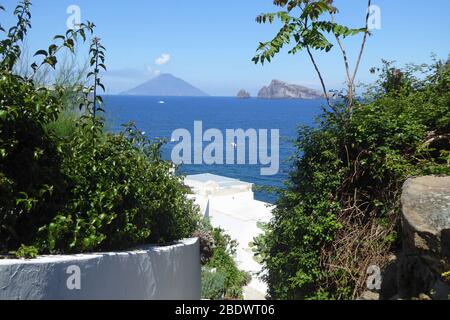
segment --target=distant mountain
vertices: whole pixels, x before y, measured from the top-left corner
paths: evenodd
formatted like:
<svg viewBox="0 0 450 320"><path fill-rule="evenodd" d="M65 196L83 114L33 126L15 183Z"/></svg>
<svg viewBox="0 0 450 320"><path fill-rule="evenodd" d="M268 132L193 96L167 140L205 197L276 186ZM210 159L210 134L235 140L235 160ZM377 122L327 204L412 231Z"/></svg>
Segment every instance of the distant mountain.
<svg viewBox="0 0 450 320"><path fill-rule="evenodd" d="M237 95L238 98L243 99L247 99L251 98L251 97L250 93L245 90L240 90Z"/></svg>
<svg viewBox="0 0 450 320"><path fill-rule="evenodd" d="M175 77L170 74L162 74L137 87L128 91L121 93L124 95L131 95L154 96L208 96L207 94L183 80Z"/></svg>
<svg viewBox="0 0 450 320"><path fill-rule="evenodd" d="M324 96L315 90L299 85L289 84L285 82L277 80L273 80L269 86L265 86L259 91L258 98L271 99L320 99Z"/></svg>

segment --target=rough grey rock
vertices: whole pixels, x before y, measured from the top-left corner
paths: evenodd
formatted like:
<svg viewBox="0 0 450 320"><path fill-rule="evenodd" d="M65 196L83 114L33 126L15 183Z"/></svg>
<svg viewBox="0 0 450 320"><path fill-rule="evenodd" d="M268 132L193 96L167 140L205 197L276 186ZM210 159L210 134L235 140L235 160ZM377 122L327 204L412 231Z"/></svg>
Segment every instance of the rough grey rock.
<svg viewBox="0 0 450 320"><path fill-rule="evenodd" d="M399 263L398 258L395 254L390 257L389 263L383 268L382 273L382 284L380 292L380 298L383 300L398 300L394 298L399 292L398 287L398 283L397 279L399 274L398 269Z"/></svg>
<svg viewBox="0 0 450 320"><path fill-rule="evenodd" d="M436 272L446 272L450 267L449 263L450 253L450 177L444 177L428 176L408 180L404 185L402 197L404 228L405 237L404 250L406 254L420 255L424 259L431 263ZM443 260L436 264L436 258Z"/></svg>
<svg viewBox="0 0 450 320"><path fill-rule="evenodd" d="M428 293L435 299L447 299L450 292L450 287L441 280L441 275L450 270L450 177L427 176L409 179L404 185L402 197L403 229L403 251L399 257L398 274L398 285L400 297L417 297L421 294Z"/></svg>
<svg viewBox="0 0 450 320"><path fill-rule="evenodd" d="M243 99L247 99L251 98L251 97L250 93L245 90L240 90L237 95L238 98Z"/></svg>
<svg viewBox="0 0 450 320"><path fill-rule="evenodd" d="M265 86L259 91L258 98L271 99L320 99L324 97L315 90L299 85L289 84L285 82L277 80L273 80L269 86Z"/></svg>

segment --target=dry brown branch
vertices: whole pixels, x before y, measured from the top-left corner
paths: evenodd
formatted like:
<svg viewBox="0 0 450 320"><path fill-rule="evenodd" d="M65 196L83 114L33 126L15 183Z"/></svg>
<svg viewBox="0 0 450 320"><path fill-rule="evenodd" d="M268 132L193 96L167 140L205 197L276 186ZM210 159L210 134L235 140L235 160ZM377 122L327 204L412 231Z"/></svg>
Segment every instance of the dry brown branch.
<svg viewBox="0 0 450 320"><path fill-rule="evenodd" d="M446 134L442 135L436 135L429 137L427 137L428 140L424 142L423 147L428 147L436 142L441 141L445 141L443 140L450 142L450 134Z"/></svg>
<svg viewBox="0 0 450 320"><path fill-rule="evenodd" d="M361 192L355 187L351 194L346 194L342 196L343 201L342 205L343 209L338 216L338 220L342 227L336 236L334 241L327 247L323 248L321 252L321 265L327 270L328 278L324 280L324 285L331 287L342 286L355 288L351 294L353 298L358 298L363 291L366 290L367 272L369 266L376 265L382 268L388 264L391 256L389 243L385 241L386 237L390 235L396 228L398 221L398 217L394 208L386 214L389 223L381 225L378 220L380 213L375 207L371 209L369 201L362 199L369 199L368 196ZM399 193L397 192L383 196L383 198L389 199L397 199ZM390 207L399 208L399 202L391 203ZM335 298L343 298L344 296L338 297Z"/></svg>

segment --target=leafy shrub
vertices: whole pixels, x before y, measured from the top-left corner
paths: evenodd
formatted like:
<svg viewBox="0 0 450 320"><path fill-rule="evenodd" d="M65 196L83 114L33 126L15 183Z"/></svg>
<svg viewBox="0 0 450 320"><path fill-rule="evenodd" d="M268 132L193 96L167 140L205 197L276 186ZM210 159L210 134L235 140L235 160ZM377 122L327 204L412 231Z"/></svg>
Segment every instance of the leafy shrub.
<svg viewBox="0 0 450 320"><path fill-rule="evenodd" d="M144 244L167 244L192 235L197 226L198 218L196 207L186 197L187 191L179 179L169 174L170 164L162 160L160 153L161 143L150 141L132 125L127 125L121 134L104 133L104 121L100 116L102 112L102 98L98 95L99 89L104 89L100 79L100 69L106 69L104 48L97 37L91 39L89 67L93 69L82 86L39 85L32 79L42 67L56 68L59 52L64 49L74 52L75 42L93 35L93 23L82 24L78 30L70 30L64 35L57 35L48 50L40 50L34 55L42 58L42 62L31 64L31 76L17 76L13 71L16 63L21 57L21 43L31 25L30 1L24 0L16 8L17 25L9 30L6 39L0 43L0 254L14 252L17 256L32 257L42 253L77 253L97 251L127 249ZM75 102L79 102L82 116L72 116L73 108L67 108Z"/></svg>
<svg viewBox="0 0 450 320"><path fill-rule="evenodd" d="M67 187L66 180L61 170L62 158L60 147L50 132L45 131L45 126L57 118L61 105L55 94L46 90L38 90L29 82L24 79L6 72L2 72L0 78L0 246L0 250L4 252L10 249L16 249L22 244L30 244L37 234L38 228L50 222L67 200L65 192Z"/></svg>
<svg viewBox="0 0 450 320"><path fill-rule="evenodd" d="M251 275L239 269L234 259L236 253L237 243L221 229L212 227L208 219L201 219L198 225L198 229L195 235L200 237L202 252L202 259L203 271L206 283L201 285L205 287L205 292L209 293L212 291L216 292L219 290L218 285L219 280L223 275L222 290L222 294L220 298L230 300L243 299L243 289L251 280ZM208 293L202 297L208 299L212 299ZM207 274L214 270L213 275ZM212 283L217 285L212 286Z"/></svg>
<svg viewBox="0 0 450 320"><path fill-rule="evenodd" d="M53 122L48 123L45 127L46 131L52 134L58 139L65 140L69 140L73 138L75 134L76 130L76 126L79 116L72 112L64 110L58 114L58 118Z"/></svg>
<svg viewBox="0 0 450 320"><path fill-rule="evenodd" d="M213 268L225 275L225 299L243 299L243 288L250 282L251 278L248 273L240 270L237 266L233 258L236 252L237 243L234 241L220 229L214 229L212 232L215 243L215 248L211 259L207 265L209 268Z"/></svg>
<svg viewBox="0 0 450 320"><path fill-rule="evenodd" d="M223 300L225 292L225 274L211 269L207 268L202 270L202 298L210 300Z"/></svg>
<svg viewBox="0 0 450 320"><path fill-rule="evenodd" d="M159 153L159 145L150 143L136 128L130 126L121 134L100 134L93 145L91 136L81 127L73 139L65 146L66 152L62 168L66 176L70 178L70 197L67 204L48 226L42 229L43 235L43 246L52 252L83 252L97 250L116 250L149 243L166 244L192 235L196 227L197 213L191 201L187 200L185 191L179 178L172 176L169 172L170 164L161 160Z"/></svg>
<svg viewBox="0 0 450 320"><path fill-rule="evenodd" d="M276 299L348 299L357 297L366 284L366 269L371 265L385 266L391 253L398 248L401 186L409 176L436 174L450 174L450 63L437 63L425 70L426 74L415 78L414 73L419 68L409 68L400 71L386 64L380 82L366 94L364 102L360 102L350 115L345 104L337 106L342 111L331 113L325 112L319 119L317 128L301 128L298 143L298 157L286 191L281 192L273 218L265 234L256 241L259 252L264 259L271 296Z"/></svg>

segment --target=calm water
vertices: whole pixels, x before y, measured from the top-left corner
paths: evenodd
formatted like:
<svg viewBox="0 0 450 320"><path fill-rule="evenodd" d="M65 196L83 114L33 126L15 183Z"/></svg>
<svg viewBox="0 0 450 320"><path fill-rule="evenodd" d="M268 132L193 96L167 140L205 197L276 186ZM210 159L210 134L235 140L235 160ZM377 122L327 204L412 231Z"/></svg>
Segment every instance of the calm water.
<svg viewBox="0 0 450 320"><path fill-rule="evenodd" d="M180 128L189 130L193 136L194 121L203 121L203 130L214 128L221 129L224 134L226 129L279 129L281 134L280 149L280 173L274 176L260 176L261 166L243 165L183 165L180 170L182 174L211 173L238 179L253 183L258 186L281 187L287 178L291 167L290 158L294 152L292 140L296 139L298 126L304 124L313 125L315 117L320 114L322 101L284 100L264 100L256 99L242 100L234 98L221 98L215 97L201 98L179 97L149 97L109 96L105 99L105 107L110 128L115 131L120 130L121 125L130 121L134 121L140 130L145 131L150 138L167 138L169 142L173 131ZM276 196L263 191L257 191L256 196L259 200L271 202L276 201ZM169 159L174 143L168 143L163 150L164 158ZM159 101L166 101L160 105Z"/></svg>

